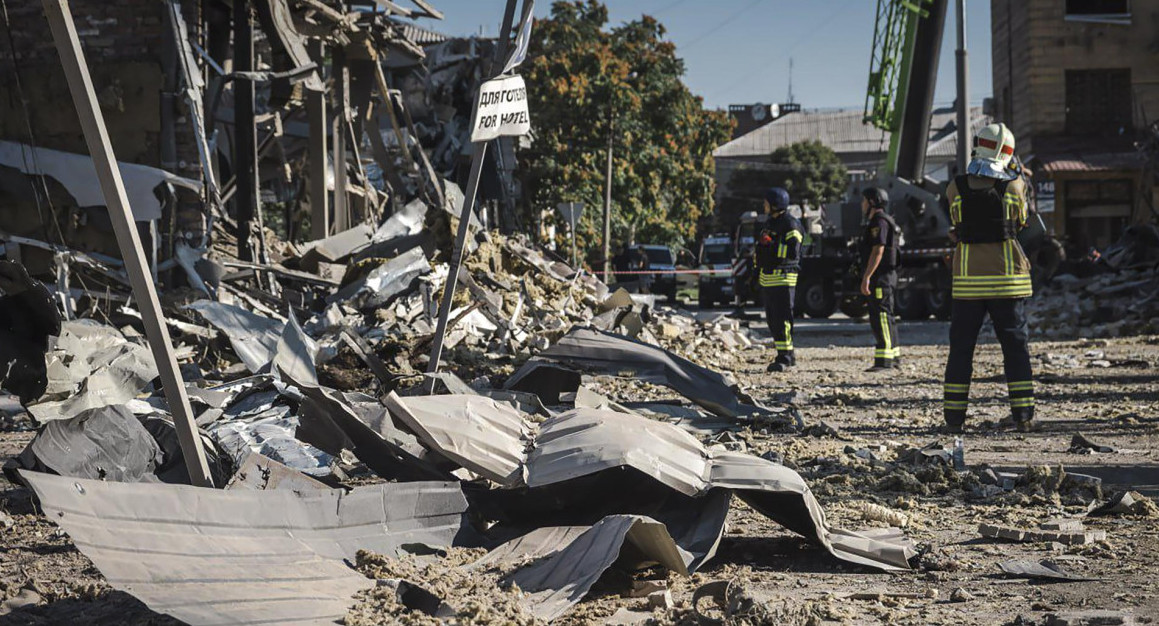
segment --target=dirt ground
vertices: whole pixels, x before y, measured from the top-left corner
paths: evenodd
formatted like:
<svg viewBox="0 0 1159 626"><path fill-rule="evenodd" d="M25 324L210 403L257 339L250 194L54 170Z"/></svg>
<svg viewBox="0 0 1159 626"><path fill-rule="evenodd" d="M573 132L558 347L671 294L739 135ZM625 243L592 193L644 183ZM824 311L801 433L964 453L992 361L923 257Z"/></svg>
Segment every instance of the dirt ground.
<svg viewBox="0 0 1159 626"><path fill-rule="evenodd" d="M1007 415L1000 353L992 338L978 348L968 433L963 437L966 464L976 471L960 473L939 465L917 466L897 459L906 450L936 442L951 448L954 437L937 433L947 324L938 322L902 323L903 365L886 374L863 372L871 360L871 339L863 321L801 321L796 332L799 366L788 373L765 374L771 354L763 345L726 353L713 346L685 346L685 355L707 366L729 372L759 401L792 391L807 425L829 424L834 429L811 428L807 434L779 434L747 429L736 434L754 454L776 453L808 480L834 526L852 529L886 525L864 519L865 504L878 504L906 516L906 532L921 552L915 571L888 575L843 563L736 502L718 556L691 579L646 571L669 585L676 607L651 614L654 623L690 623L688 601L700 583L734 579L758 606L732 623L818 624L1044 624L1048 615L1101 609L1133 616L1137 623L1159 623L1159 517L1115 516L1083 519L1088 530L1106 531L1106 540L1082 546L1042 543L1011 543L979 538L979 523L1030 528L1051 519L1082 516L1098 494L1088 482L1059 480L1058 469L1102 478L1101 496L1124 488L1159 496L1159 459L1155 447L1159 413L1159 337L1032 343L1041 430L1026 434L996 432L987 427ZM175 624L174 620L151 612L127 594L112 591L89 562L54 525L36 513L27 491L0 478L0 599L40 597L41 601L0 616L0 624ZM620 608L644 609L646 600L624 597L620 586L602 585L561 624L602 623ZM1005 576L997 564L1015 558L1051 560L1072 573L1095 580L1080 582L1043 582ZM28 421L0 416L0 460L16 455L33 436ZM977 475L984 464L998 471L1021 472L1038 465L1033 483L1007 491L980 483ZM1067 452L1076 432L1117 450L1111 453L1080 454ZM608 385L607 392L632 386Z"/></svg>

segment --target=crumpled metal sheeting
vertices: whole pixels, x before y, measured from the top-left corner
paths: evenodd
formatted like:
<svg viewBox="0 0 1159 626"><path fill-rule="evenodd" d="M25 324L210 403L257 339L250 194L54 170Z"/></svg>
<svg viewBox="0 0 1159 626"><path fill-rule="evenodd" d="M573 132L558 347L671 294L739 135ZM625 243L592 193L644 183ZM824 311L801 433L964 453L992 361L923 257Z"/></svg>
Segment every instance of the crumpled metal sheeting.
<svg viewBox="0 0 1159 626"><path fill-rule="evenodd" d="M18 458L20 465L27 469L47 469L66 477L85 478L123 482L156 481L154 471L163 461L164 456L158 444L150 433L125 406L107 406L88 410L70 419L50 421L35 436Z"/></svg>
<svg viewBox="0 0 1159 626"><path fill-rule="evenodd" d="M581 408L565 412L542 423L522 466L526 485L533 489L574 482L615 468L631 468L685 496L701 498L722 490L735 493L755 509L797 533L816 540L839 559L887 570L907 569L913 547L895 535L883 536L830 529L820 506L801 476L787 467L749 455L706 448L697 439L674 425L639 416L605 410ZM440 414L446 406L474 396L447 396L423 413L409 409L418 398L391 397L391 411L412 426L424 443L451 459L463 459L465 467L491 470L507 467L521 452L523 442L513 436L494 437L490 431L510 430L511 416L475 412L473 419L482 421L480 426L465 430L457 427L463 422ZM722 515L709 531L696 533L707 561L723 528ZM480 432L488 433L486 445L474 441Z"/></svg>
<svg viewBox="0 0 1159 626"><path fill-rule="evenodd" d="M392 392L386 399L387 408L421 438L441 453L462 466L505 487L513 487L524 484L523 468L525 459L525 449L529 446L534 430L516 409L507 404L480 395L457 395L414 397L404 400Z"/></svg>
<svg viewBox="0 0 1159 626"><path fill-rule="evenodd" d="M724 417L738 417L744 409L722 375L707 369L663 349L618 335L590 328L578 327L572 330L556 344L525 363L506 383L507 388L532 390L537 370L546 365L558 364L587 373L633 378L669 387L710 411Z"/></svg>
<svg viewBox="0 0 1159 626"><path fill-rule="evenodd" d="M467 503L456 483L413 483L366 486L347 493L341 490L315 490L301 493L288 490L215 490L183 486L112 483L21 471L49 518L62 527L114 588L128 592L155 611L173 616L193 626L231 624L331 624L343 618L354 594L375 584L344 564L361 548L392 555L405 543L451 546L459 532Z"/></svg>
<svg viewBox="0 0 1159 626"><path fill-rule="evenodd" d="M666 424L638 416L595 409L574 409L547 420L542 426L527 461L527 485L535 487L558 483L611 468L630 466L642 471L666 486L686 495L697 495L706 489L705 477L709 472L709 456L706 449L692 435Z"/></svg>
<svg viewBox="0 0 1159 626"><path fill-rule="evenodd" d="M259 373L269 364L275 353L285 325L284 322L250 312L239 307L209 300L198 300L184 307L198 312L206 321L225 334L237 355L252 373Z"/></svg>
<svg viewBox="0 0 1159 626"><path fill-rule="evenodd" d="M556 619L585 597L594 584L612 564L621 559L625 545L631 545L638 561L624 565L637 567L654 562L682 575L688 575L687 564L692 558L676 544L664 524L647 517L631 515L616 515L606 517L590 527L543 528L508 543L482 559L484 563L505 562L534 558L540 559L516 571L507 577L504 582L514 583L527 594L522 602L535 617L547 621Z"/></svg>
<svg viewBox="0 0 1159 626"><path fill-rule="evenodd" d="M431 271L430 264L421 248L413 248L372 270L367 276L346 286L328 298L328 302L348 300L351 305L359 309L373 308L384 305L408 289L417 278Z"/></svg>
<svg viewBox="0 0 1159 626"><path fill-rule="evenodd" d="M28 412L40 422L72 418L87 410L126 403L145 390L158 374L152 355L147 347L127 340L114 328L89 320L64 322L55 347L46 355L47 367L47 389L40 401L27 407Z"/></svg>
<svg viewBox="0 0 1159 626"><path fill-rule="evenodd" d="M729 489L758 512L801 535L814 538L835 556L846 561L887 570L909 570L908 559L915 554L913 546L899 530L885 529L857 532L830 528L821 507L800 475L786 467L764 459L745 454L712 449L713 460L709 480L713 487Z"/></svg>
<svg viewBox="0 0 1159 626"><path fill-rule="evenodd" d="M298 491L329 489L327 485L274 460L257 453L251 452L243 460L225 485L224 489L272 490L283 489Z"/></svg>
<svg viewBox="0 0 1159 626"><path fill-rule="evenodd" d="M211 437L232 459L235 465L239 465L250 452L257 452L311 476L321 477L330 475L337 457L297 438L300 423L298 415L292 415L289 407L280 404L250 418L215 422L207 428Z"/></svg>
<svg viewBox="0 0 1159 626"><path fill-rule="evenodd" d="M399 211L391 215L373 234L371 240L375 243L383 243L402 237L417 235L422 231L428 210L428 206L420 199L416 198L406 205Z"/></svg>

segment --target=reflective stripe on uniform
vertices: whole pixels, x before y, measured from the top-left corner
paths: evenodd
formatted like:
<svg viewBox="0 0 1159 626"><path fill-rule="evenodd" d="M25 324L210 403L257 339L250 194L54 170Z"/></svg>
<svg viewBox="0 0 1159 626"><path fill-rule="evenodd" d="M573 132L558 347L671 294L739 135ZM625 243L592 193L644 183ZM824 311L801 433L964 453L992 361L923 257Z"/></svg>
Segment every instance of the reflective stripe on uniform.
<svg viewBox="0 0 1159 626"><path fill-rule="evenodd" d="M1015 382L1007 382L1008 391L1029 391L1033 390L1033 381L1019 381Z"/></svg>
<svg viewBox="0 0 1159 626"><path fill-rule="evenodd" d="M1010 406L1013 408L1022 408L1031 407L1035 406L1035 401L1033 397L1028 397L1024 398L1014 398L1010 399Z"/></svg>
<svg viewBox="0 0 1159 626"><path fill-rule="evenodd" d="M786 339L785 344L784 350L789 351L793 351L792 332L792 321L785 321L784 324L785 332L784 330L784 335Z"/></svg>
<svg viewBox="0 0 1159 626"><path fill-rule="evenodd" d="M944 383L944 391L948 393L968 393L970 387L969 383L962 384L954 383L950 383L946 382L948 383Z"/></svg>
<svg viewBox="0 0 1159 626"><path fill-rule="evenodd" d="M879 300L883 300L883 292L882 288L879 287L875 289L875 298Z"/></svg>
<svg viewBox="0 0 1159 626"><path fill-rule="evenodd" d="M761 270L759 277L759 286L764 287L789 286L796 287L798 279L798 272L787 272L783 270L773 270L769 271Z"/></svg>
<svg viewBox="0 0 1159 626"><path fill-rule="evenodd" d="M961 401L955 400L945 400L943 404L945 409L950 410L966 410L968 407L968 401L962 400Z"/></svg>

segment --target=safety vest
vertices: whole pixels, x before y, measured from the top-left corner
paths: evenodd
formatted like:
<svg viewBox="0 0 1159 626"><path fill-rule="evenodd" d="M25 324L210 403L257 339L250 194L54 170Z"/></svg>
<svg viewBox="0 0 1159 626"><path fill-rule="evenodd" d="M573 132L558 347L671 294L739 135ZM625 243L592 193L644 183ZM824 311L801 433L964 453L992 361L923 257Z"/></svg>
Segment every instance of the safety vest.
<svg viewBox="0 0 1159 626"><path fill-rule="evenodd" d="M877 272L884 273L896 270L899 263L899 241L900 229L893 217L882 211L875 214L866 225L860 245L860 255L863 268L868 262L873 248L878 245L877 234L873 229L878 228L886 229L886 238L887 242L884 247L883 254Z"/></svg>
<svg viewBox="0 0 1159 626"><path fill-rule="evenodd" d="M800 267L800 248L803 238L803 229L799 221L785 212L768 222L767 226L757 237L755 251L757 265L760 269L759 282L760 287L796 286Z"/></svg>
<svg viewBox="0 0 1159 626"><path fill-rule="evenodd" d="M1030 263L1014 235L1027 224L1027 209L1023 194L1023 182L1019 179L1009 182L995 181L993 185L978 189L970 189L968 176L958 176L947 191L950 200L950 217L959 240L952 261L953 299L1001 299L1024 298L1032 295Z"/></svg>

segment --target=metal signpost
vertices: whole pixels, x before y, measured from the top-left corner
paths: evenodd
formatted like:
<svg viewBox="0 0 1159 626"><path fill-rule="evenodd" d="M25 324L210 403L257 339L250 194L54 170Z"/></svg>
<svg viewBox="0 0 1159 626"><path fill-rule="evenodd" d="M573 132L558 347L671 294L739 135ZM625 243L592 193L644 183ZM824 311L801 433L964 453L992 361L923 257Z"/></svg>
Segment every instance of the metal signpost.
<svg viewBox="0 0 1159 626"><path fill-rule="evenodd" d="M571 231L572 263L573 268L578 267L577 262L576 223L580 219L585 205L583 202L566 202L557 205L557 210L563 219L569 222Z"/></svg>
<svg viewBox="0 0 1159 626"><path fill-rule="evenodd" d="M517 0L507 0L497 56L492 66L498 70L491 79L480 85L471 138L475 148L464 200L460 213L456 238L450 259L448 276L439 310L439 316L426 373L434 374L438 371L454 295L463 258L466 239L477 194L481 171L489 140L503 136L521 136L530 131L526 89L522 77L516 75L504 76L505 72L514 69L526 54L526 47L522 42L528 38L533 0L524 0L522 15L523 26L515 55L508 59L511 35ZM426 387L428 393L433 392L435 378L429 378Z"/></svg>

